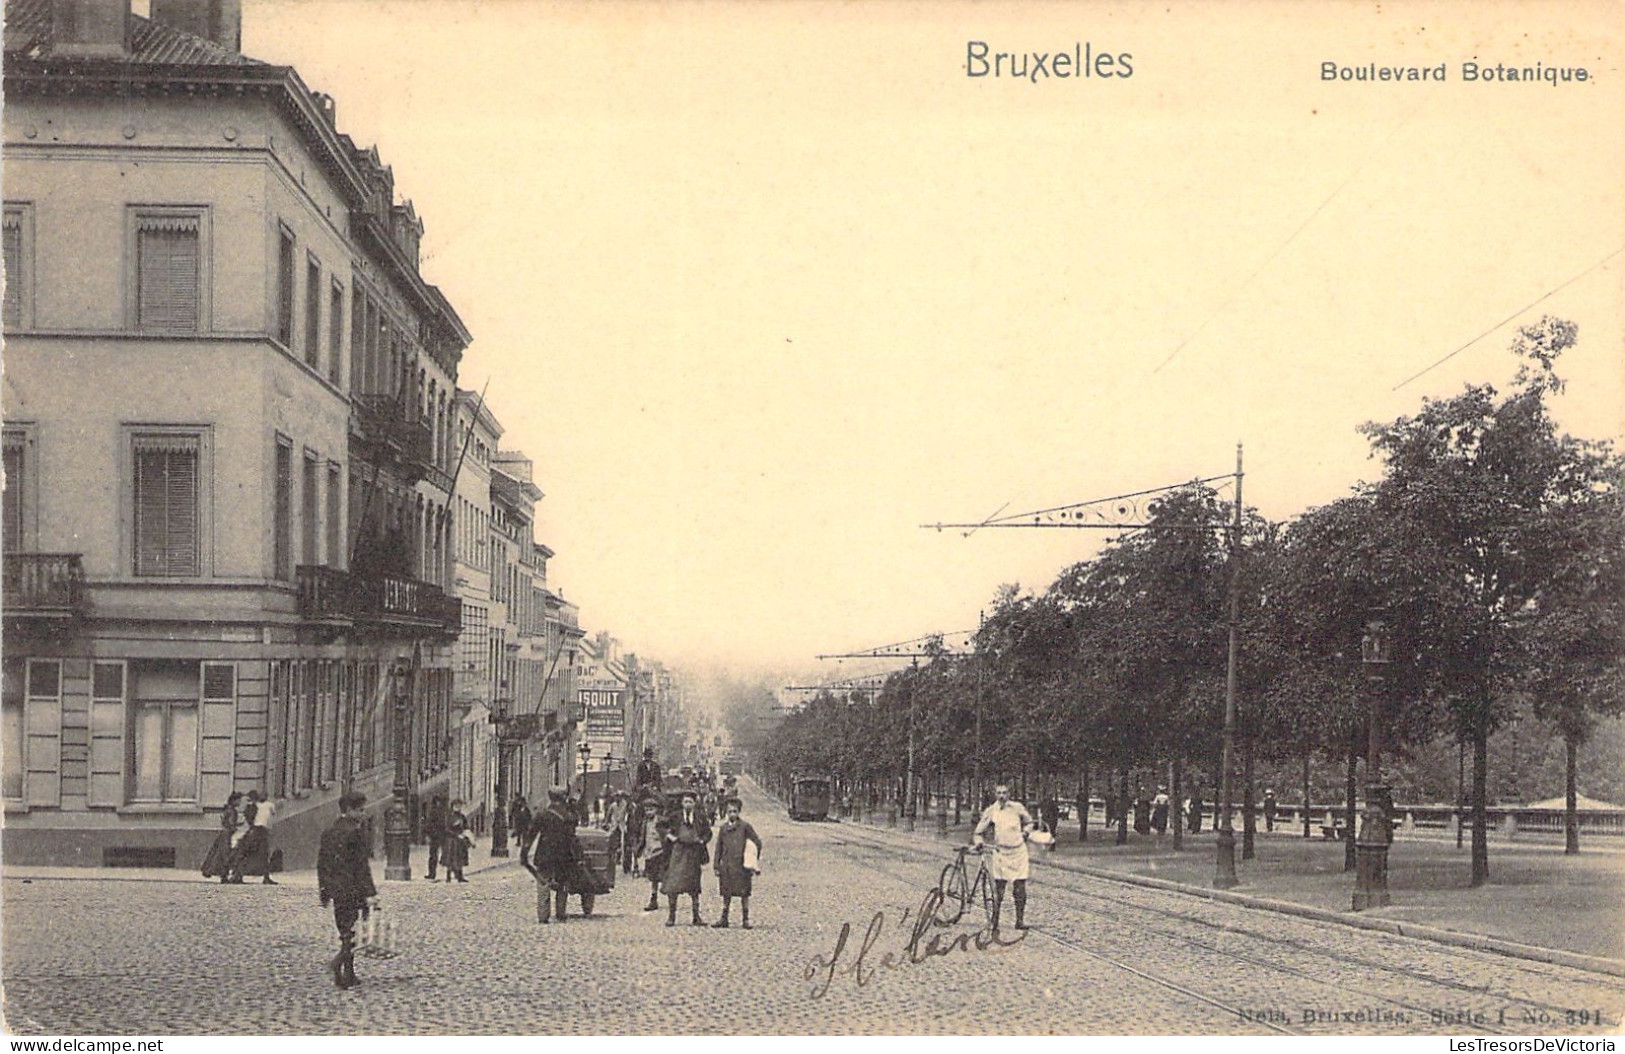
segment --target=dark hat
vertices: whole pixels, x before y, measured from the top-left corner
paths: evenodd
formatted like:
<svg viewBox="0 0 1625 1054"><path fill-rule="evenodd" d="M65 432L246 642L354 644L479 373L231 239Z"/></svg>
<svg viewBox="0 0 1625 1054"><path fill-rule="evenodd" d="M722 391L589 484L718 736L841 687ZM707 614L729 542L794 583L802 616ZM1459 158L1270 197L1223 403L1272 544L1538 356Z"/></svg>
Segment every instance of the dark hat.
<svg viewBox="0 0 1625 1054"><path fill-rule="evenodd" d="M557 802L565 802L569 798L567 790L562 787L556 786L549 789L548 794L550 801Z"/></svg>
<svg viewBox="0 0 1625 1054"><path fill-rule="evenodd" d="M645 747L643 751L643 755L647 757L652 757L654 753L654 749L651 747Z"/></svg>

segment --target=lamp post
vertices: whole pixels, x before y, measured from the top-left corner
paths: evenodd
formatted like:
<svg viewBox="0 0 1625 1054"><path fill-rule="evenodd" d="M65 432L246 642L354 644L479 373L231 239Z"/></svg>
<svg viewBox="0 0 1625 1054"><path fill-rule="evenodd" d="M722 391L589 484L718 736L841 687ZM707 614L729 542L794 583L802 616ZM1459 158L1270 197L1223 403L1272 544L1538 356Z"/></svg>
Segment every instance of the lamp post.
<svg viewBox="0 0 1625 1054"><path fill-rule="evenodd" d="M391 801L385 813L385 880L408 882L411 878L410 853L410 827L408 821L407 799L410 787L410 738L407 725L413 688L415 664L411 659L402 658L395 661L391 673L393 696L395 747L395 767Z"/></svg>
<svg viewBox="0 0 1625 1054"><path fill-rule="evenodd" d="M1389 905L1390 899L1387 883L1387 862L1389 839L1389 819L1387 805L1390 789L1381 782L1381 749L1382 703L1392 647L1388 622L1382 613L1373 613L1366 621L1361 644L1361 656L1366 675L1369 697L1368 754L1365 809L1356 843L1356 886L1352 900L1352 910L1359 911Z"/></svg>
<svg viewBox="0 0 1625 1054"><path fill-rule="evenodd" d="M1239 562L1241 550L1242 507L1242 451L1238 443L1235 483L1236 491L1230 540L1228 598L1228 631L1225 711L1222 746L1216 840L1216 868L1213 882L1214 888L1229 889L1239 884L1235 860L1235 838L1231 806L1233 790L1232 773L1237 713L1239 609Z"/></svg>
<svg viewBox="0 0 1625 1054"><path fill-rule="evenodd" d="M492 815L492 834L491 857L496 858L509 856L508 842L509 832L506 806L509 762L509 732L512 719L508 712L509 700L499 699L496 703L496 711L488 719L496 728L497 767L494 796L496 800Z"/></svg>

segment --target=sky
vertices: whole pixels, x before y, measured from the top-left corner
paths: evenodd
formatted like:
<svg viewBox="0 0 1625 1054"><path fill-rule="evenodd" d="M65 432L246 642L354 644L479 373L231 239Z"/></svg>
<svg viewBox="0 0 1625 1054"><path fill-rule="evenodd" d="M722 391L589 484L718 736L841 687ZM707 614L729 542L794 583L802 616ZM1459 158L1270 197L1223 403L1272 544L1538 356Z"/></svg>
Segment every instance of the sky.
<svg viewBox="0 0 1625 1054"><path fill-rule="evenodd" d="M786 670L833 679L853 670L815 657L972 628L1002 583L1035 592L1106 542L1100 531L921 529L1098 498L1230 472L1243 443L1246 503L1284 520L1381 474L1358 425L1392 419L1472 382L1507 383L1517 367L1506 349L1517 328L1549 313L1578 322L1581 342L1559 364L1571 387L1555 409L1563 428L1589 438L1625 437L1625 45L1615 4L1403 4L540 3L527 0L243 0L245 54L297 68L307 86L336 96L339 128L380 152L425 223L422 266L474 333L459 384L488 393L508 447L531 455L542 491L536 537L554 550L549 583L580 607L583 626L670 665ZM994 52L1128 56L1129 77L970 77L972 41ZM1587 69L1586 82L1464 81L1468 63ZM1324 65L1446 68L1441 81L1323 81Z"/></svg>

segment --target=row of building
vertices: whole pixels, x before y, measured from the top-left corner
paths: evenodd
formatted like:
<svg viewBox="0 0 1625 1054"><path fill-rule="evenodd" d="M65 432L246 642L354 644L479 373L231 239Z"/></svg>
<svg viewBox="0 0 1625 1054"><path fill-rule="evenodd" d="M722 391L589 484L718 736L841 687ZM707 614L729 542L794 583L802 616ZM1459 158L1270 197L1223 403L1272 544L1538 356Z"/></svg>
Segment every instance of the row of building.
<svg viewBox="0 0 1625 1054"><path fill-rule="evenodd" d="M501 827L500 803L617 768L673 731L682 690L671 670L621 653L608 634L586 635L575 606L548 582L549 548L534 539L539 490L530 458L501 446L503 429L486 395L459 388L459 365L472 337L450 302L419 270L423 224L378 154L339 131L334 99L307 88L295 70L242 56L240 0L154 0L143 17L125 0L6 0L4 48L4 431L3 850L6 863L189 866L202 858L229 792L257 788L279 802L276 842L288 867L308 866L341 791L362 790L401 839L415 833L422 801L462 798L478 825Z"/></svg>

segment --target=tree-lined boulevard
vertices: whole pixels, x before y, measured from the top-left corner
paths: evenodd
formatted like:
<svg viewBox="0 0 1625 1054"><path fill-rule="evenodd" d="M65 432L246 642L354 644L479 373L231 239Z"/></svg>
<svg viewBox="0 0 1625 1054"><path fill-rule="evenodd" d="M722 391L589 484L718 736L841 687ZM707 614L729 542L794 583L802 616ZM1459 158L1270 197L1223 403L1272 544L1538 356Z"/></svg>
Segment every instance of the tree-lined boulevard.
<svg viewBox="0 0 1625 1054"><path fill-rule="evenodd" d="M965 650L927 641L923 661L890 673L876 690L824 689L759 740L759 768L771 782L808 772L831 773L853 801L890 803L912 820L926 797L941 800L956 820L986 796L993 778L1015 780L1028 800L1104 798L1117 814L1160 791L1178 808L1187 797L1212 804L1223 786L1227 696L1235 702L1228 735L1234 748L1229 799L1242 814L1241 855L1252 856L1259 792L1255 763L1279 773L1302 767L1302 801L1311 801L1310 768L1342 770L1347 867L1355 866L1358 801L1384 800L1383 764L1452 743L1462 750L1461 818L1471 831L1469 885L1489 878L1488 739L1512 713L1529 713L1559 729L1567 759L1567 850L1579 848L1577 752L1598 725L1625 706L1625 513L1621 459L1608 443L1563 435L1552 421L1549 404L1562 391L1561 356L1579 339L1575 325L1549 317L1519 331L1510 349L1518 367L1510 386L1475 384L1399 419L1362 428L1382 474L1345 497L1278 524L1242 505L1239 531L1233 525L1241 474L1169 489L1145 500L1145 525L1126 529L1097 557L1066 569L1040 593L1002 589ZM1385 813L1367 842L1387 842ZM1216 884L1226 884L1222 849Z"/></svg>

